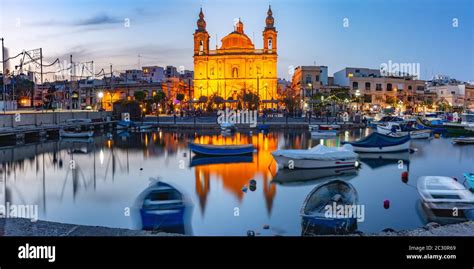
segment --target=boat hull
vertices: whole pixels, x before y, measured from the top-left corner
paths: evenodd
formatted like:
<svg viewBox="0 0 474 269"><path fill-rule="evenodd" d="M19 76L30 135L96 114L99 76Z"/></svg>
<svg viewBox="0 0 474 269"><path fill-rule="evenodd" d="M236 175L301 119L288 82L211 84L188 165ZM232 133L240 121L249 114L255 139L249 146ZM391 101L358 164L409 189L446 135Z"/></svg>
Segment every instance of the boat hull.
<svg viewBox="0 0 474 269"><path fill-rule="evenodd" d="M83 132L74 132L60 131L60 136L66 138L88 138L93 136L94 134L94 132L93 131Z"/></svg>
<svg viewBox="0 0 474 269"><path fill-rule="evenodd" d="M408 139L408 141L402 144L390 146L374 147L362 147L353 145L354 151L359 152L374 153L393 152L399 152L408 151L410 147L410 142Z"/></svg>
<svg viewBox="0 0 474 269"><path fill-rule="evenodd" d="M275 159L279 167L287 168L306 169L332 168L338 167L342 167L355 166L356 158L349 159L329 160L302 159L294 159L284 156L274 156Z"/></svg>
<svg viewBox="0 0 474 269"><path fill-rule="evenodd" d="M206 145L190 143L189 146L192 152L196 153L194 154L213 156L224 156L239 155L243 155L252 154L254 151L253 145L249 144L250 145L227 146Z"/></svg>

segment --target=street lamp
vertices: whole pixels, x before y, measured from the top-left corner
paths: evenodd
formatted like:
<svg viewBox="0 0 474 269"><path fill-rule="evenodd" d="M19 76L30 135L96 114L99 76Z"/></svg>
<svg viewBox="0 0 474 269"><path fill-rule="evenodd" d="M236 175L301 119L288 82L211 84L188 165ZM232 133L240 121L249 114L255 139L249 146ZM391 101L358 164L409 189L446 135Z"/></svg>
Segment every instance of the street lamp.
<svg viewBox="0 0 474 269"><path fill-rule="evenodd" d="M360 100L359 100L361 93L360 95L360 90L356 90L355 94L357 101L357 112L359 112L359 104Z"/></svg>
<svg viewBox="0 0 474 269"><path fill-rule="evenodd" d="M100 101L100 105L101 111L103 107L102 104L102 100L104 96L104 94L101 90L99 93L98 91L97 97L98 97Z"/></svg>

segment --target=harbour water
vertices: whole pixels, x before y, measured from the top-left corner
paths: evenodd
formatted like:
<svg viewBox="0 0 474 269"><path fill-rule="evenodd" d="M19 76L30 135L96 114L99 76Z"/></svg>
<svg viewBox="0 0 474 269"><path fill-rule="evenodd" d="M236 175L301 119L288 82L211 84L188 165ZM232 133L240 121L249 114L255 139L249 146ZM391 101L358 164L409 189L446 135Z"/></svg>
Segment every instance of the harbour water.
<svg viewBox="0 0 474 269"><path fill-rule="evenodd" d="M454 146L449 138L411 141L415 152L410 154L360 155L359 169L292 170L279 170L271 155L272 151L281 148L305 149L321 143L327 146L339 146L341 141L358 139L370 133L370 128L343 132L336 138L311 138L310 132L304 131L258 133L238 133L234 136L224 137L219 133L208 133L155 131L146 133L125 133L97 136L90 140L62 140L4 148L0 148L1 174L0 202L13 204L38 205L40 220L87 225L137 229L142 229L144 212L139 209L144 195L160 181L180 193L187 201L182 218L184 229L169 230L164 224L173 217L161 216L152 229L198 235L246 236L249 230L259 235L272 235L295 236L306 234L308 227L303 227L300 211L306 198L316 187L335 179L342 179L356 190L358 204L364 207L364 219L352 230L366 233L379 232L387 228L396 230L418 228L433 220L433 216L421 205L416 187L417 178L424 175L434 175L456 177L461 183L463 172L474 172L474 146ZM187 148L190 141L202 143L223 144L253 144L257 150L252 156L235 159L198 158ZM243 190L253 178L256 182L256 187ZM401 175L405 171L409 172L408 180L402 180ZM390 206L383 206L387 199Z"/></svg>

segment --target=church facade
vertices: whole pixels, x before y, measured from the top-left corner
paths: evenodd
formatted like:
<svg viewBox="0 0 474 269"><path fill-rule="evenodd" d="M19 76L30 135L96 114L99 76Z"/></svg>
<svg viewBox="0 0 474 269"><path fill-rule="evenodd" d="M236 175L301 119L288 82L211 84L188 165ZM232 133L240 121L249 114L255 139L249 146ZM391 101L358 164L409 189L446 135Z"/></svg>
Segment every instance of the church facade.
<svg viewBox="0 0 474 269"><path fill-rule="evenodd" d="M265 21L266 25L263 31L263 49L256 49L252 41L244 32L244 24L240 19L234 26L234 31L221 39L221 47L214 50L209 50L209 42L210 36L206 29L206 23L204 19L204 15L201 9L197 23L197 28L194 34L194 98L217 96L221 97L228 102L235 100L247 93L253 93L259 96L259 98L264 107L270 107L277 102L277 32L275 27L271 7L269 7Z"/></svg>

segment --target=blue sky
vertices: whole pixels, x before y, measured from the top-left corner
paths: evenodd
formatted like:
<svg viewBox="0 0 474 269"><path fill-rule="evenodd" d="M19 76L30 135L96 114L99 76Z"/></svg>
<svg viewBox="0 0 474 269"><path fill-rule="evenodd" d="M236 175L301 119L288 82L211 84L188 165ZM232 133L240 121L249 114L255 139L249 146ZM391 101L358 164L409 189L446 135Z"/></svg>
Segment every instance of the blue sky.
<svg viewBox="0 0 474 269"><path fill-rule="evenodd" d="M445 74L463 80L474 80L474 1L468 0L282 0L263 1L255 0L175 0L171 1L151 0L106 0L102 1L84 0L67 1L51 0L18 0L12 1L0 0L1 16L0 35L5 38L5 44L9 49L9 54L14 55L24 49L43 48L46 61L56 59L67 60L71 53L75 61L87 61L94 60L97 70L112 63L117 71L137 67L140 59L140 65L182 65L187 69L192 69L193 34L198 16L199 8L203 7L211 40L211 49L216 47L216 34L220 44L220 39L233 30L233 20L240 17L244 23L246 32L258 48L262 47L262 33L268 5L272 5L278 36L278 47L279 53L278 72L280 77L289 79L288 68L292 66L317 64L328 66L330 75L346 66L379 68L380 64L390 61L397 63L420 63L421 78L426 79L435 74ZM343 18L349 19L349 27L343 28ZM130 21L130 27L124 27L124 21L127 17ZM453 27L453 18L458 18L458 28Z"/></svg>

